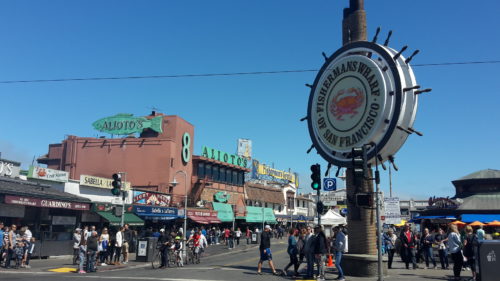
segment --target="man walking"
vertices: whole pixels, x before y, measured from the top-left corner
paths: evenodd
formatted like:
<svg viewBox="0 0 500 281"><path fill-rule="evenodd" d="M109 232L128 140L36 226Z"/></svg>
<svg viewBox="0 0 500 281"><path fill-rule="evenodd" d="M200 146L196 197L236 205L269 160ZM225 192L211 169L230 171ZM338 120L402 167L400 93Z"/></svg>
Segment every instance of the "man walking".
<svg viewBox="0 0 500 281"><path fill-rule="evenodd" d="M326 256L329 251L328 246L328 242L324 233L322 229L321 225L317 225L314 229L315 235L316 235L313 248L313 253L314 253L318 269L317 280L320 281L325 281L325 266Z"/></svg>
<svg viewBox="0 0 500 281"><path fill-rule="evenodd" d="M338 271L338 275L337 280L341 281L345 280L343 271L341 266L342 256L345 251L346 239L345 235L342 230L340 226L336 226L334 229L335 237L335 242L334 246L335 250L335 265Z"/></svg>
<svg viewBox="0 0 500 281"><path fill-rule="evenodd" d="M160 269L167 267L168 267L168 252L170 244L171 237L167 234L165 233L165 229L161 228L163 229L160 229L160 234L161 234L158 242L161 246L160 245L161 258L161 262Z"/></svg>
<svg viewBox="0 0 500 281"><path fill-rule="evenodd" d="M315 258L314 256L314 252L315 236L312 232L312 228L311 227L307 227L307 232L304 237L304 247L303 251L306 258L307 265L306 278L313 278L313 271Z"/></svg>
<svg viewBox="0 0 500 281"><path fill-rule="evenodd" d="M411 230L409 224L405 224L404 229L401 233L400 238L402 245L402 251L404 255L404 260L406 265L406 269L409 269L409 263L411 262L413 266L413 269L417 269L416 259L415 255L415 251L416 239L414 234Z"/></svg>
<svg viewBox="0 0 500 281"><path fill-rule="evenodd" d="M271 269L274 275L278 275L273 263L271 249L270 250L271 244L270 240L271 236L271 227L268 225L266 225L264 231L261 235L260 248L259 246L260 255L260 259L258 265L258 270L257 272L259 275L262 274L262 265L265 260L268 260L269 264L269 266Z"/></svg>
<svg viewBox="0 0 500 281"><path fill-rule="evenodd" d="M127 264L128 262L129 245L131 244L132 238L132 232L129 228L129 225L127 224L124 225L123 238L122 250L123 258L123 264Z"/></svg>
<svg viewBox="0 0 500 281"><path fill-rule="evenodd" d="M95 272L96 270L95 263L96 265L96 256L98 249L98 239L97 232L95 231L91 231L91 235L88 239L87 244L87 273L91 272Z"/></svg>

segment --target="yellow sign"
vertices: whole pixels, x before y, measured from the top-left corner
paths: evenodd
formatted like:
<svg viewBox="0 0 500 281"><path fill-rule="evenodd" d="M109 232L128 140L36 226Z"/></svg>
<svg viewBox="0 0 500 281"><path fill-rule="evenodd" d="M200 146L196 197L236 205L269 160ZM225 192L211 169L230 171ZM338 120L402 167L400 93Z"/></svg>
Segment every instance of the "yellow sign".
<svg viewBox="0 0 500 281"><path fill-rule="evenodd" d="M256 173L255 177L257 177L257 175L261 175L273 177L273 178L285 180L295 184L297 187L298 185L298 178L297 174L280 170L275 169L260 163L256 160L254 160L253 163L253 173Z"/></svg>
<svg viewBox="0 0 500 281"><path fill-rule="evenodd" d="M112 189L113 187L112 185L113 179L98 177L86 175L81 175L80 178L80 185L90 186L100 188ZM124 189L122 190L130 190L130 186L131 186L130 182L123 182Z"/></svg>

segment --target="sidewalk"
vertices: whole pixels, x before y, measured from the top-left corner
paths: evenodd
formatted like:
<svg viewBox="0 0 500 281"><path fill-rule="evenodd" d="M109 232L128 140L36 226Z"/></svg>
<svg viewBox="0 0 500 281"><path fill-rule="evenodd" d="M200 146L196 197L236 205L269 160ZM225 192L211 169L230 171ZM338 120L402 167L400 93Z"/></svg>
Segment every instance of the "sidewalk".
<svg viewBox="0 0 500 281"><path fill-rule="evenodd" d="M46 259L31 259L30 264L31 268L7 269L0 267L0 273L5 272L36 272L56 270L61 270L61 272L70 272L76 270L78 265L72 265L72 256L62 256L50 257ZM204 252L203 257L215 256L229 254L236 252L243 251L250 248L259 247L255 244L246 245L246 240L243 240L240 245L229 251L228 247L222 244L209 246ZM116 270L126 268L138 268L151 266L151 262L136 262L136 253L129 253L129 260L128 264L100 266L97 267L99 272Z"/></svg>

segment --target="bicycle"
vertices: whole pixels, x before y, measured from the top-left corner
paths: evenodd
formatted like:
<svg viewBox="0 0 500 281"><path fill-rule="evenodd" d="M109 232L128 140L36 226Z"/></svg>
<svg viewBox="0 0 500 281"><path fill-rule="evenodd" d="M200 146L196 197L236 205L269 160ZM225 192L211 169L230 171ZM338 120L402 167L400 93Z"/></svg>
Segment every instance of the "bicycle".
<svg viewBox="0 0 500 281"><path fill-rule="evenodd" d="M162 250L161 252L162 245L158 244L155 249L155 253L152 262L152 267L153 269L157 269L161 267L162 259ZM168 251L168 257L166 267L170 267L176 265L177 262L176 259L174 251L169 247L167 251Z"/></svg>
<svg viewBox="0 0 500 281"><path fill-rule="evenodd" d="M197 247L191 246L193 247L189 247L188 255L187 260L193 264L199 264L200 262L201 253L201 249L198 245Z"/></svg>

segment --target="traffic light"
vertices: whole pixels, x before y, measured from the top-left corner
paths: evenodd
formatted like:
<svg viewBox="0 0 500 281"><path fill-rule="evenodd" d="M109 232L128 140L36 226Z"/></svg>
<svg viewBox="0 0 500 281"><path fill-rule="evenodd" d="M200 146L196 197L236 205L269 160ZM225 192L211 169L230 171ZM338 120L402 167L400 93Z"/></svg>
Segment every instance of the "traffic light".
<svg viewBox="0 0 500 281"><path fill-rule="evenodd" d="M364 145L361 147L356 147L352 148L352 162L354 178L354 185L359 187L362 186L365 179L368 178L368 174L367 153Z"/></svg>
<svg viewBox="0 0 500 281"><path fill-rule="evenodd" d="M112 187L111 193L115 196L119 196L120 195L121 187L122 189L121 175L117 173L116 173L112 175L113 180L112 185L113 189Z"/></svg>
<svg viewBox="0 0 500 281"><path fill-rule="evenodd" d="M358 207L373 207L373 195L369 193L359 193L361 194L356 194L356 203Z"/></svg>
<svg viewBox="0 0 500 281"><path fill-rule="evenodd" d="M313 164L315 165L311 165L310 170L311 168L311 180L312 180L311 184L311 188L314 190L320 190L321 188L321 169L319 164Z"/></svg>
<svg viewBox="0 0 500 281"><path fill-rule="evenodd" d="M323 214L324 210L324 205L322 201L319 201L317 204L316 211L317 209L317 213L322 214Z"/></svg>

